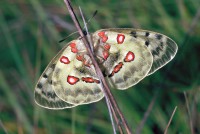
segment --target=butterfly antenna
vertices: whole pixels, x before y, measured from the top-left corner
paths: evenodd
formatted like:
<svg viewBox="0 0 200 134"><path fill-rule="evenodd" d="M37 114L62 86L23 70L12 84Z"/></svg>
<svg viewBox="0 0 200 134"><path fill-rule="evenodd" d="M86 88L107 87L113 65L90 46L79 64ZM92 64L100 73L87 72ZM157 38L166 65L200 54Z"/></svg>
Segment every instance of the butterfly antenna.
<svg viewBox="0 0 200 134"><path fill-rule="evenodd" d="M71 34L59 41L59 43L63 42L65 40L69 37L73 35L74 34L78 33L78 31L72 33Z"/></svg>
<svg viewBox="0 0 200 134"><path fill-rule="evenodd" d="M87 24L89 24L91 20L95 17L98 12L97 9L93 14L91 18L87 21L88 22L83 24L86 24L83 29L82 29L85 35L89 34L87 33L89 32L85 31ZM64 41L69 37L79 32L78 31L71 33L71 34L64 38L59 41L59 43L63 42Z"/></svg>
<svg viewBox="0 0 200 134"><path fill-rule="evenodd" d="M98 12L97 9L93 14L93 15L88 21L86 24L87 24L95 17Z"/></svg>

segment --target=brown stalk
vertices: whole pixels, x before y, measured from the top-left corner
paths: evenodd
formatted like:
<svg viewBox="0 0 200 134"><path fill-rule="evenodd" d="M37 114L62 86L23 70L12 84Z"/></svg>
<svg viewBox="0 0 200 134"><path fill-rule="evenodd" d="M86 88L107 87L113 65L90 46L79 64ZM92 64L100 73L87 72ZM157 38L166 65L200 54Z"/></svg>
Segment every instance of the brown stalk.
<svg viewBox="0 0 200 134"><path fill-rule="evenodd" d="M83 33L82 29L76 16L71 5L69 0L64 0L65 3L68 10L75 25L80 35L81 36L84 43L94 66L96 71L97 75L102 83L104 88L103 88L105 95L106 96L107 96L113 108L112 110L114 113L114 110L118 114L121 121L124 127L127 134L132 134L132 133L124 117L115 100L111 92L110 91L109 87L106 82L106 80L105 80L100 68L99 67L98 63L97 63L91 50L90 47L89 43L87 39ZM116 122L119 122L119 118L118 121ZM115 113L114 115L116 115Z"/></svg>
<svg viewBox="0 0 200 134"><path fill-rule="evenodd" d="M167 134L168 129L171 123L172 119L173 118L177 108L177 105L174 109L169 121L165 129L164 134Z"/></svg>

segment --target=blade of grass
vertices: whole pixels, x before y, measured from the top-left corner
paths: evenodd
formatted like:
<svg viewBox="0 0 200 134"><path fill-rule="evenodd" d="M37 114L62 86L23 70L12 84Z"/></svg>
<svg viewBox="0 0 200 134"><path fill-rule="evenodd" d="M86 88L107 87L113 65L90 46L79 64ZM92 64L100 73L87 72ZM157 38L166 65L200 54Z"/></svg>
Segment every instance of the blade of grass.
<svg viewBox="0 0 200 134"><path fill-rule="evenodd" d="M48 18L47 14L44 9L41 5L41 3L37 0L29 0L31 4L36 12L36 13L40 19L41 21L45 23L45 25L50 33L52 38L57 41L57 40L61 38L59 34L56 30L55 27L54 27L52 22L48 20Z"/></svg>
<svg viewBox="0 0 200 134"><path fill-rule="evenodd" d="M191 134L194 134L194 129L192 128L194 128L193 125L192 119L191 116L191 112L190 111L188 98L186 93L184 90L183 94L184 93L185 100L186 102L186 106L188 113L189 122Z"/></svg>
<svg viewBox="0 0 200 134"><path fill-rule="evenodd" d="M7 98L9 98L8 100L13 109L20 120L20 121L23 125L27 133L31 134L32 132L32 127L28 118L26 115L26 114L23 109L20 105L14 93L9 85L6 81L2 72L0 70L0 86L3 90Z"/></svg>
<svg viewBox="0 0 200 134"><path fill-rule="evenodd" d="M8 134L8 132L4 125L3 124L2 120L0 118L0 125L5 133Z"/></svg>

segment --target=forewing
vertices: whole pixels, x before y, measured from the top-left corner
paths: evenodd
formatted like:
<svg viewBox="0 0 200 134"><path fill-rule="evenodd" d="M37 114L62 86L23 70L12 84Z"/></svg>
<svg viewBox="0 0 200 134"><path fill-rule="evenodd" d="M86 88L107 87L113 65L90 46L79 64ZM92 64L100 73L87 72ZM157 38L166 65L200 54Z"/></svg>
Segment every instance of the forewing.
<svg viewBox="0 0 200 134"><path fill-rule="evenodd" d="M149 72L148 76L149 75L153 73L162 67L166 64L173 59L177 52L178 48L177 44L174 41L168 37L162 34L150 31L137 29L130 29L127 28L123 29L108 29L111 31L115 31L125 33L130 35L137 40L144 43L151 52L153 56L153 64L150 71Z"/></svg>
<svg viewBox="0 0 200 134"><path fill-rule="evenodd" d="M68 43L70 44L60 55L56 63L55 70L54 70L52 78L53 88L57 96L63 100L71 104L78 105L82 104L86 104L98 101L104 97L104 95L101 89L100 82L98 79L98 77L95 72L94 66L93 66L90 58L87 53L84 45L82 41L78 39Z"/></svg>
<svg viewBox="0 0 200 134"><path fill-rule="evenodd" d="M71 104L70 104L60 99L55 93L52 86L52 75L54 71L56 62L60 56L60 55L64 50L67 47L64 47L58 54L49 64L44 71L39 79L38 83L36 85L34 94L35 100L36 103L41 106L50 109L59 109L70 108L75 106L77 105Z"/></svg>
<svg viewBox="0 0 200 134"><path fill-rule="evenodd" d="M133 37L129 34L124 33L119 31L113 31L109 29L105 29L107 30L100 30L94 33L92 38L96 41L94 46L95 50L95 53L98 59L99 64L102 70L110 85L118 89L126 89L136 84L146 76L150 70L153 62L153 57L151 53L145 44L140 40L138 40Z"/></svg>

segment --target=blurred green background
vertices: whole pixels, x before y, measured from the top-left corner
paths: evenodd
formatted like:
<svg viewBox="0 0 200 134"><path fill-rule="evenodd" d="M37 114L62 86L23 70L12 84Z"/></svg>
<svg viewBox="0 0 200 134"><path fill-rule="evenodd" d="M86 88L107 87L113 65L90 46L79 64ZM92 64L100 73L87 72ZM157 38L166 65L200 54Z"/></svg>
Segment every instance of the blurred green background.
<svg viewBox="0 0 200 134"><path fill-rule="evenodd" d="M175 107L178 106L168 130L168 134L196 134L200 133L200 52L200 0L84 0L72 0L73 7L80 20L80 14L77 6L81 7L87 20L91 17L95 10L99 12L89 24L90 33L103 28L139 28L159 32L164 34L170 37L177 42L179 49L175 58L167 65L135 86L125 91L113 90L112 91L133 132L145 134L159 134L163 133ZM50 61L63 46L69 41L78 37L78 34L71 36L64 42L59 44L58 41L76 30L65 6L63 0L0 0L0 104L0 133L18 134L82 134L108 134L113 132L106 105L105 100L92 104L79 106L72 109L58 110L50 110L42 108L36 105L34 101L34 87L40 75ZM140 125L143 120L144 124Z"/></svg>

